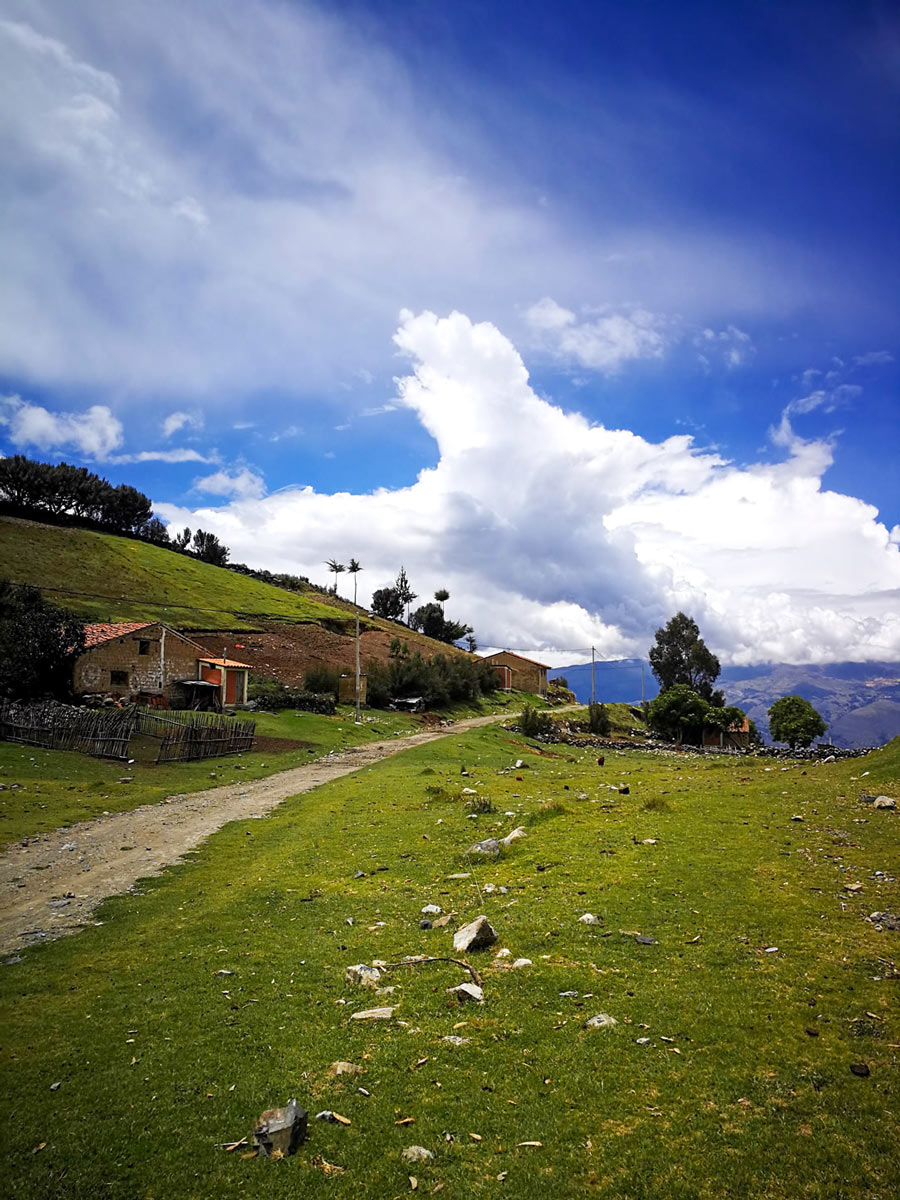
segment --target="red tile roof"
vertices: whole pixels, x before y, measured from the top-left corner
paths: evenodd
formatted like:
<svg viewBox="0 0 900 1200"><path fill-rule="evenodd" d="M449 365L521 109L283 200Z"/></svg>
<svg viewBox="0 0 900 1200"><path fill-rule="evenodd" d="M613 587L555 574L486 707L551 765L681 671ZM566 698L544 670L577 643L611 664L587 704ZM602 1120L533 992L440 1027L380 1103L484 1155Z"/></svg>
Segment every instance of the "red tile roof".
<svg viewBox="0 0 900 1200"><path fill-rule="evenodd" d="M200 657L198 661L212 666L230 668L240 668L251 669L249 664L236 660L207 657Z"/></svg>
<svg viewBox="0 0 900 1200"><path fill-rule="evenodd" d="M152 627L155 622L124 622L120 623L102 623L85 625L85 648L90 649L109 641Z"/></svg>

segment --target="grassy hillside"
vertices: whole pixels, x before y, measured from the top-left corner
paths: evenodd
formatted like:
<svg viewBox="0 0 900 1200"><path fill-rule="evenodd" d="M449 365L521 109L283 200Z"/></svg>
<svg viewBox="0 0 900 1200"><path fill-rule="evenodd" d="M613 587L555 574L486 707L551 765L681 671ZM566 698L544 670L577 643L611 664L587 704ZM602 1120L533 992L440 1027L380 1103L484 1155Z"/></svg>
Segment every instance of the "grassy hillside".
<svg viewBox="0 0 900 1200"><path fill-rule="evenodd" d="M875 910L900 913L898 815L860 803L860 790L900 790L900 741L864 760L816 765L612 751L599 771L594 753L528 746L520 736L496 728L447 738L283 804L265 820L233 823L182 865L103 907L100 924L59 942L28 947L1 970L3 1173L9 1197L111 1198L382 1197L421 1195L685 1200L889 1197L897 1194L900 1018L897 1007L899 933L866 918ZM414 954L451 955L452 929L484 911L500 934L496 947L467 956L484 978L484 1004L462 1005L444 990L467 977L447 961L389 970L383 996L345 983L347 965ZM295 1158L270 1163L222 1148L248 1134L259 1112L295 1096L310 1112L337 1111L348 1124L310 1120L310 1138ZM518 825L528 832L495 861L469 860L467 845ZM447 928L420 929L421 909L429 903L455 914ZM394 1009L389 1020L355 1021L350 1014L379 1004ZM475 817L464 782L495 807ZM400 1152L423 1145L434 1158L408 1165ZM359 1065L360 1075L333 1077L337 1059ZM617 1022L608 1028L585 1028L585 1020L605 1012Z"/></svg>
<svg viewBox="0 0 900 1200"><path fill-rule="evenodd" d="M9 518L0 518L0 575L46 589L46 596L94 621L159 620L184 629L251 629L263 621L304 622L349 617L346 606L333 605L317 593L299 595L143 542L85 530L58 527Z"/></svg>

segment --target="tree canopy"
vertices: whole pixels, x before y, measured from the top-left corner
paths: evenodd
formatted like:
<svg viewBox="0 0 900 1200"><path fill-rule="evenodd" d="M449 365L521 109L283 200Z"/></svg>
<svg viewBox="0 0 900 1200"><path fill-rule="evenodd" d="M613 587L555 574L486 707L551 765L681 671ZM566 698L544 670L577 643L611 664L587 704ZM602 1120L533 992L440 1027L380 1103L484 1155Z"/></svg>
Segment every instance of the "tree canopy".
<svg viewBox="0 0 900 1200"><path fill-rule="evenodd" d="M809 746L813 739L825 733L826 729L825 721L808 700L798 695L789 695L776 700L768 710L770 736L774 741L785 742L792 748Z"/></svg>
<svg viewBox="0 0 900 1200"><path fill-rule="evenodd" d="M700 636L699 629L695 621L680 611L667 624L656 631L654 644L648 652L651 669L658 681L663 693L678 685L685 686L708 703L718 707L723 706L724 694L713 686L721 670L718 658L708 649Z"/></svg>
<svg viewBox="0 0 900 1200"><path fill-rule="evenodd" d="M65 699L71 690L71 668L76 658L83 652L85 639L83 622L76 614L45 601L37 588L0 580L0 696L10 699L30 700L50 696Z"/></svg>
<svg viewBox="0 0 900 1200"><path fill-rule="evenodd" d="M457 642L471 632L473 627L445 618L441 603L431 602L417 609L410 618L410 628L423 632L427 636L451 644Z"/></svg>

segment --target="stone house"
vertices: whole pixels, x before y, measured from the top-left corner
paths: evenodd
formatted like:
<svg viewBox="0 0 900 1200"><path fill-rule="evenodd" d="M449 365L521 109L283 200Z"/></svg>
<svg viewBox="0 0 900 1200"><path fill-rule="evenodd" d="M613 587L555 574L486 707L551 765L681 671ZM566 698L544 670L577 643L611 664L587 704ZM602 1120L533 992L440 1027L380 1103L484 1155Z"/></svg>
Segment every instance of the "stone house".
<svg viewBox="0 0 900 1200"><path fill-rule="evenodd" d="M85 625L86 645L73 670L73 689L76 695L103 694L148 702L161 701L177 708L202 703L204 707L239 706L246 702L249 665L238 661L212 657L207 650L160 622L117 622Z"/></svg>
<svg viewBox="0 0 900 1200"><path fill-rule="evenodd" d="M704 727L702 737L702 747L712 749L748 749L750 744L750 729L749 720L745 717L742 722L736 722L726 731L716 730Z"/></svg>
<svg viewBox="0 0 900 1200"><path fill-rule="evenodd" d="M504 689L515 689L543 696L547 695L547 666L510 651L505 650L485 657L484 661L495 667Z"/></svg>

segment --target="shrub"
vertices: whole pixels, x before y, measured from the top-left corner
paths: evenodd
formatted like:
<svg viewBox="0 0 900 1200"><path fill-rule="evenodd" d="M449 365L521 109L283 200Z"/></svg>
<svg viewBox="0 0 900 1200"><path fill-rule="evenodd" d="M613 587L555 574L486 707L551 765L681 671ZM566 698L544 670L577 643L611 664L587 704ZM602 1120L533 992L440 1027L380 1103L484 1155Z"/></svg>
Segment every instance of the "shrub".
<svg viewBox="0 0 900 1200"><path fill-rule="evenodd" d="M336 708L336 702L333 694L325 694L290 688L278 681L270 680L252 679L248 688L248 698L253 699L259 710L274 712L289 708L326 715L334 715Z"/></svg>
<svg viewBox="0 0 900 1200"><path fill-rule="evenodd" d="M591 703L588 707L588 717L589 729L592 734L604 737L609 736L611 725L610 718L605 704L601 703Z"/></svg>
<svg viewBox="0 0 900 1200"><path fill-rule="evenodd" d="M337 670L321 664L307 672L304 678L304 686L306 691L323 694L333 694L336 698L338 694L340 674Z"/></svg>
<svg viewBox="0 0 900 1200"><path fill-rule="evenodd" d="M519 731L525 736L534 738L547 737L551 736L555 730L554 724L549 713L538 709L530 704L526 703L519 718L518 725Z"/></svg>

